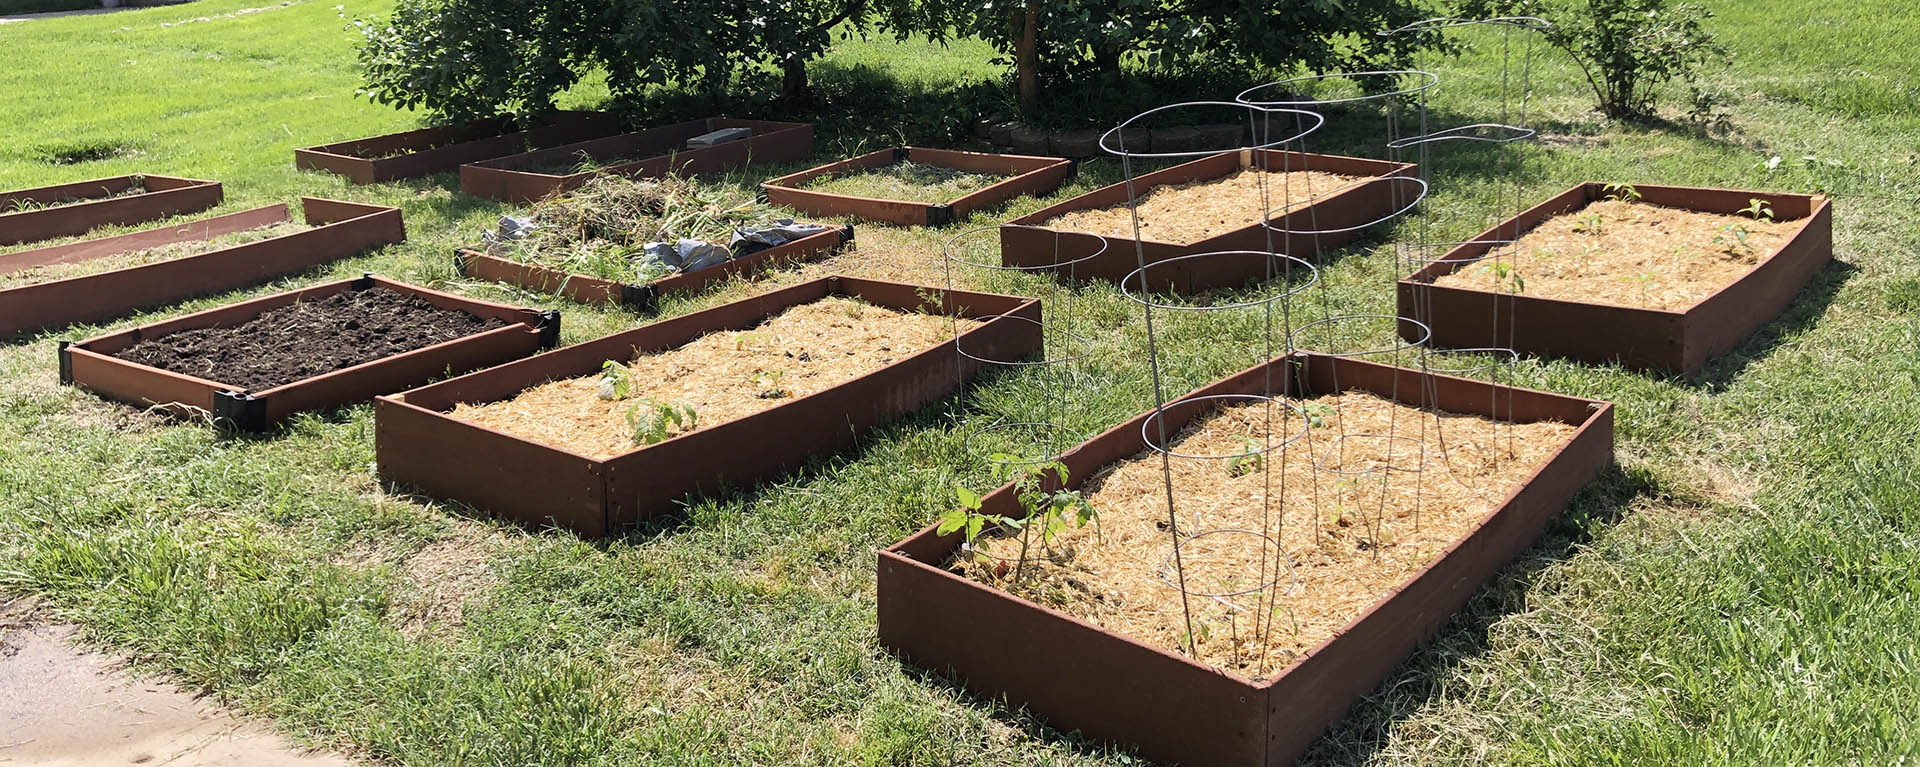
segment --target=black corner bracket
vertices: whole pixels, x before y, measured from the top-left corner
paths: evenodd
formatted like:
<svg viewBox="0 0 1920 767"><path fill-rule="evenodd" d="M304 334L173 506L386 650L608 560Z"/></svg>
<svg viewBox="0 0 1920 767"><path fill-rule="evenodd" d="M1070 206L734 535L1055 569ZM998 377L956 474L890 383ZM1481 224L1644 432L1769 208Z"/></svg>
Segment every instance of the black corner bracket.
<svg viewBox="0 0 1920 767"><path fill-rule="evenodd" d="M657 290L651 285L644 285L622 284L620 300L622 305L637 313L649 313L657 310L659 298Z"/></svg>
<svg viewBox="0 0 1920 767"><path fill-rule="evenodd" d="M540 332L540 348L551 348L557 345L560 337L561 321L561 313L557 310L551 310L540 313L538 321L535 326Z"/></svg>
<svg viewBox="0 0 1920 767"><path fill-rule="evenodd" d="M58 373L60 384L69 385L73 384L72 363L69 348L73 342L63 340L58 342L57 354L58 360Z"/></svg>
<svg viewBox="0 0 1920 767"><path fill-rule="evenodd" d="M267 400L246 393L233 391L220 391L215 394L213 402L213 413L217 425L227 425L239 432L255 433L265 431L267 425L266 420Z"/></svg>
<svg viewBox="0 0 1920 767"><path fill-rule="evenodd" d="M927 225L931 227L944 226L953 223L955 216L955 212L951 205L946 203L927 205Z"/></svg>
<svg viewBox="0 0 1920 767"><path fill-rule="evenodd" d="M369 289L375 285L374 278L371 273L363 273L362 276L354 280L351 285L351 288L356 291Z"/></svg>

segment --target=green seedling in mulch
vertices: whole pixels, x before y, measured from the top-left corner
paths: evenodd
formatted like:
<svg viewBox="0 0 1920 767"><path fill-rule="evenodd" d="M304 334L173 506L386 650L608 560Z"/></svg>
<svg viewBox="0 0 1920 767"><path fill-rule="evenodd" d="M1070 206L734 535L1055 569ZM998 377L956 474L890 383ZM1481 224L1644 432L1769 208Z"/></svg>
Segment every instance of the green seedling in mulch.
<svg viewBox="0 0 1920 767"><path fill-rule="evenodd" d="M779 369L771 370L757 370L751 376L752 385L760 389L756 394L759 399L777 399L789 396L790 392L781 386L781 381L784 376L784 371Z"/></svg>
<svg viewBox="0 0 1920 767"><path fill-rule="evenodd" d="M1651 302L1650 289L1657 277L1651 270L1633 275L1622 277L1622 279L1633 283L1638 286L1642 301Z"/></svg>
<svg viewBox="0 0 1920 767"><path fill-rule="evenodd" d="M1775 217L1770 205L1767 201L1757 198L1750 198L1750 205L1738 212L1747 214L1756 220L1774 221Z"/></svg>
<svg viewBox="0 0 1920 767"><path fill-rule="evenodd" d="M1097 526L1097 511L1078 490L1048 490L1044 488L1045 475L1051 471L1063 485L1068 481L1068 470L1063 462L1053 461L1036 464L1022 464L1016 456L996 454L989 458L1003 468L1002 475L1014 483L1016 496L1025 514L1018 518L981 512L982 500L976 493L963 487L955 488L961 507L948 511L939 518L936 533L943 535L964 530L963 551L968 552L979 562L991 559L977 547L977 538L991 525L996 529L1019 533L1021 545L1014 576L1016 581L1023 577L1035 530L1039 532L1041 547L1048 548L1069 527L1084 527L1091 522Z"/></svg>
<svg viewBox="0 0 1920 767"><path fill-rule="evenodd" d="M1737 223L1727 223L1718 228L1718 233L1712 241L1717 245L1721 245L1728 253L1744 252L1749 250L1748 242L1749 232L1745 225Z"/></svg>
<svg viewBox="0 0 1920 767"><path fill-rule="evenodd" d="M1309 428L1325 428L1327 417L1335 413L1334 408L1324 403L1308 403L1302 409Z"/></svg>
<svg viewBox="0 0 1920 767"><path fill-rule="evenodd" d="M1594 213L1590 213L1579 217L1575 231L1585 233L1597 238L1602 232L1604 222L1601 215Z"/></svg>
<svg viewBox="0 0 1920 767"><path fill-rule="evenodd" d="M1497 289L1511 284L1514 293L1525 292L1525 283L1518 270L1509 263L1497 261L1483 266L1483 269L1492 275Z"/></svg>
<svg viewBox="0 0 1920 767"><path fill-rule="evenodd" d="M697 426L697 410L690 405L667 403L645 398L631 407L626 417L633 432L632 440L635 445L644 446L658 443L672 436L673 430L690 431Z"/></svg>
<svg viewBox="0 0 1920 767"><path fill-rule="evenodd" d="M613 360L605 360L601 368L597 395L601 400L610 401L624 400L629 396L631 385L631 374L626 366Z"/></svg>
<svg viewBox="0 0 1920 767"><path fill-rule="evenodd" d="M1230 476L1239 477L1261 471L1264 467L1266 445L1263 441L1254 439L1245 435L1234 435L1235 439L1241 444L1242 452L1227 459L1226 466Z"/></svg>
<svg viewBox="0 0 1920 767"><path fill-rule="evenodd" d="M1621 201L1636 202L1642 199L1642 195L1633 185L1622 182L1610 182L1603 185L1603 190L1608 198Z"/></svg>

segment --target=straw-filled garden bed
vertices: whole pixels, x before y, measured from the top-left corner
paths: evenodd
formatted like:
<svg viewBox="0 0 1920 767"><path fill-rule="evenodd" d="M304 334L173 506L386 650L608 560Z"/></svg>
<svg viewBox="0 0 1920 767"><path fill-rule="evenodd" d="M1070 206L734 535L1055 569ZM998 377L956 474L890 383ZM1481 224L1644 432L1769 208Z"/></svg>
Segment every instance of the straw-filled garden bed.
<svg viewBox="0 0 1920 767"><path fill-rule="evenodd" d="M1156 187L1146 193L1137 204L1142 238L1171 243L1190 243L1260 225L1262 210L1273 220L1361 181L1361 177L1311 170L1288 171L1244 169L1222 177ZM1069 211L1038 224L1049 229L1084 232L1114 238L1133 238L1133 212L1124 204L1097 209Z"/></svg>
<svg viewBox="0 0 1920 767"><path fill-rule="evenodd" d="M1302 404L1317 425L1285 449L1233 460L1176 458L1170 462L1183 535L1210 530L1267 531L1286 555L1279 559L1267 538L1242 533L1215 533L1193 538L1181 548L1188 591L1217 595L1251 590L1277 578L1278 592L1256 590L1237 596L1188 598L1193 617L1192 658L1252 678L1280 668L1337 632L1444 552L1563 445L1575 427L1551 421L1514 425L1475 416L1425 411L1357 390L1317 397ZM1097 524L1067 529L1053 545L1030 552L1024 575L1019 570L1020 537L981 537L980 558L961 551L953 562L971 576L1122 635L1174 652L1184 652L1189 643L1180 592L1174 588L1166 493L1159 454L1146 450L1090 476L1080 490L1097 513ZM1280 405L1232 404L1192 423L1171 441L1174 453L1230 457L1259 449L1267 439L1300 432L1302 421Z"/></svg>
<svg viewBox="0 0 1920 767"><path fill-rule="evenodd" d="M595 458L607 458L690 431L732 421L849 381L951 339L956 321L962 331L980 324L976 321L879 307L853 298L832 296L790 308L749 330L713 332L679 347L610 362L600 374L559 380L533 387L508 400L456 406L451 415L467 422Z"/></svg>
<svg viewBox="0 0 1920 767"><path fill-rule="evenodd" d="M9 271L4 263L0 263L0 291L57 280L104 273L126 268L158 263L212 252L244 244L256 242L304 230L308 227L290 222L283 223L222 235L210 239L181 242L71 262L35 265Z"/></svg>
<svg viewBox="0 0 1920 767"><path fill-rule="evenodd" d="M1493 249L1477 263L1439 277L1433 284L1654 309L1681 310L1722 290L1778 250L1799 227L1792 221L1776 221L1769 205L1757 199L1752 213L1715 213L1669 207L1627 198L1626 192L1544 220L1510 244Z"/></svg>
<svg viewBox="0 0 1920 767"><path fill-rule="evenodd" d="M1003 176L970 172L907 160L887 166L818 178L806 183L804 189L835 194L930 203L943 202L978 191L1002 180Z"/></svg>

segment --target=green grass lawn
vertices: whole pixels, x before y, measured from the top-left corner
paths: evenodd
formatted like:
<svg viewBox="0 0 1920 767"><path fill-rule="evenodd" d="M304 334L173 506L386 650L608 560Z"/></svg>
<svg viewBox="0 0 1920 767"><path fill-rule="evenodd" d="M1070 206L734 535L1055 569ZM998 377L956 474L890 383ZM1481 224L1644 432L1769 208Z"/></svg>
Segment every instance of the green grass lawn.
<svg viewBox="0 0 1920 767"><path fill-rule="evenodd" d="M411 240L294 280L0 345L0 594L30 597L95 640L314 743L392 764L1099 764L1131 761L901 665L875 642L873 555L946 507L956 483L985 488L987 471L963 453L959 422L1032 406L1044 383L1031 375L1003 375L776 482L690 503L682 514L605 543L499 525L450 505L394 494L374 481L371 407L310 415L267 438L227 438L56 385L55 342L367 271L476 296L564 310L566 344L591 339L650 319L465 280L452 273L450 252L511 207L462 197L452 176L358 188L291 168L292 148L412 128L418 118L356 100L352 18L382 14L386 4L204 0L189 5L1 26L0 190L144 171L225 181L225 212L314 195L403 206ZM1718 80L1733 94L1733 130L1719 136L1609 124L1595 117L1576 69L1550 53L1535 68L1537 107L1548 129L1522 184L1531 200L1587 179L1830 192L1835 198L1835 259L1795 305L1694 382L1562 362L1526 360L1512 374L1523 385L1617 402L1619 469L1583 492L1547 537L1314 749L1319 764L1894 764L1920 755L1911 720L1920 702L1920 328L1920 23L1900 2L1718 1L1715 27L1739 58ZM1434 150L1427 215L1354 249L1323 275L1336 312L1391 311L1392 238L1460 239L1480 230L1504 193L1474 151ZM1091 430L1119 421L1148 405L1137 310L1111 287L1075 292L1073 310L1097 344L1069 420ZM821 69L879 74L930 100L955 81L991 77L982 46L849 41ZM788 283L829 269L940 281L942 238L1047 205L1030 198L939 232L860 224L859 249L825 266L770 277ZM1171 320L1165 337L1196 352L1169 368L1176 389L1251 363L1261 344L1257 317L1206 315ZM822 125L822 157L897 140L865 123ZM1454 83L1496 71L1483 47L1463 59L1426 62ZM1483 116L1495 104L1459 86L1436 97L1436 113ZM738 283L663 307L680 314L766 287ZM1117 178L1111 163L1091 163L1054 201ZM962 271L966 285L1043 292L1045 283ZM1361 136L1312 143L1321 151L1360 150ZM588 84L564 105L591 106L605 94ZM744 184L795 168L769 166L727 180ZM108 156L72 165L49 161L77 151Z"/></svg>

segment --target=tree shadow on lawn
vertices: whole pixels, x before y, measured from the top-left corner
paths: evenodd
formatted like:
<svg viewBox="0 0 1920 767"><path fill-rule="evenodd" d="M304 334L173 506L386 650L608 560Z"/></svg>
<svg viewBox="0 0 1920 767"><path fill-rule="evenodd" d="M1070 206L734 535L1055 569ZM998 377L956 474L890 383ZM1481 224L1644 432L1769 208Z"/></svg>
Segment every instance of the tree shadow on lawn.
<svg viewBox="0 0 1920 767"><path fill-rule="evenodd" d="M1344 767L1366 764L1390 741L1394 725L1445 696L1448 679L1465 660L1485 654L1490 648L1489 633L1495 622L1527 609L1527 595L1549 569L1565 561L1593 539L1597 532L1616 523L1635 500L1660 494L1657 482L1644 471L1623 469L1616 464L1610 466L1573 498L1568 509L1551 523L1540 541L1497 574L1492 582L1477 591L1446 625L1387 676L1373 693L1360 701L1303 755L1298 764L1320 767Z"/></svg>

